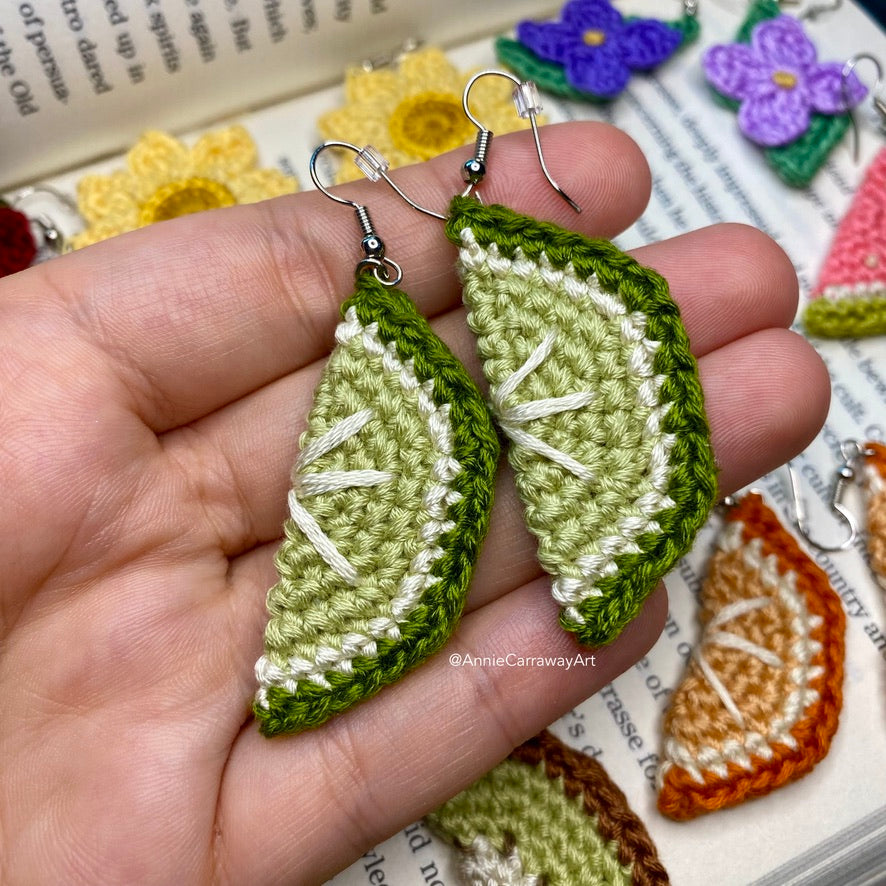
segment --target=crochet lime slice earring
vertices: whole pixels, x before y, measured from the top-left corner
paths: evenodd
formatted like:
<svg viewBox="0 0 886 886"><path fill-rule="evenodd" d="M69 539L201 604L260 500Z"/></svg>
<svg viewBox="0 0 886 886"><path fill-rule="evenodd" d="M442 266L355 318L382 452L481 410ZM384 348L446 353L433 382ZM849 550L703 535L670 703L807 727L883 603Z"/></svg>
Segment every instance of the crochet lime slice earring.
<svg viewBox="0 0 886 886"><path fill-rule="evenodd" d="M637 884L664 886L670 881L644 824L630 808L625 797L599 762L567 746L546 730L518 748L493 770L427 818L431 827L459 850L461 882L468 886L605 886Z"/></svg>
<svg viewBox="0 0 886 886"><path fill-rule="evenodd" d="M433 332L405 293L396 288L402 276L399 266L386 257L384 245L374 230L366 207L327 192L315 174L319 151L334 146L358 151L358 161L384 167L383 158L336 141L319 147L311 159L311 173L317 186L332 199L353 207L363 230L364 257L357 265L355 293L344 303L335 345L317 389L293 472L284 540L275 559L279 580L268 593L269 621L265 632L264 653L255 666L259 686L253 710L266 736L312 728L393 682L436 651L449 638L461 614L476 557L488 526L499 445L485 401L461 364Z"/></svg>
<svg viewBox="0 0 886 886"><path fill-rule="evenodd" d="M667 816L680 821L764 795L810 772L826 755L837 728L842 702L845 618L840 598L831 587L826 575L803 551L758 494L752 492L727 509L726 522L702 589L700 615L702 634L682 680L673 693L663 723L663 762L659 771L658 809Z"/></svg>
<svg viewBox="0 0 886 886"><path fill-rule="evenodd" d="M492 134L469 111L470 88L480 77L497 74L513 81L517 111L529 118L543 173L557 192L577 211L579 207L552 179L543 158L535 116L540 107L535 86L501 71L483 71L468 81L463 97L464 110L478 130L475 155L463 165L464 193L452 199L448 217L416 207L446 222L446 235L456 246L468 317L491 389L491 407L501 429L510 441L509 456L528 526L538 539L538 561L553 578L553 595L561 607L560 624L585 644L595 646L613 641L639 611L644 600L690 546L716 497L716 471L697 368L679 312L664 279L613 246L469 197L485 176Z"/></svg>

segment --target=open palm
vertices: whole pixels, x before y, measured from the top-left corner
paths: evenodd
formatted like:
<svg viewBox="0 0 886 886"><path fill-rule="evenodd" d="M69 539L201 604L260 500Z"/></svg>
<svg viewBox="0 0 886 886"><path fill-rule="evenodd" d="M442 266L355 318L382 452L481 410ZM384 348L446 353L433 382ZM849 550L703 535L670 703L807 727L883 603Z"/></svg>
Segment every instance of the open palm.
<svg viewBox="0 0 886 886"><path fill-rule="evenodd" d="M0 881L12 883L317 883L474 780L521 742L634 663L657 638L667 605L661 588L618 642L596 653L596 668L573 670L451 667L445 652L379 695L315 731L272 741L260 737L249 714L274 555L284 517L289 471L342 299L350 294L358 252L356 226L343 208L314 193L180 219L97 245L2 281L0 307ZM710 228L639 250L635 257L668 276L699 360L724 494L750 481L802 449L820 425L827 405L827 375L811 348L786 329L796 306L796 282L790 263L772 241L745 227ZM635 220L650 193L646 164L628 137L600 124L570 124L545 131L548 162L586 211L577 217L546 188L526 134L500 139L484 197L595 235L611 237ZM479 655L570 654L575 641L561 630L508 476L503 469L492 527L452 649ZM416 215L385 190L365 183L348 186L347 194L370 204L391 256L405 268L404 286L467 366L476 369L453 268L454 254L437 222ZM442 208L455 187L459 159L449 156L399 174L407 189L425 203Z"/></svg>

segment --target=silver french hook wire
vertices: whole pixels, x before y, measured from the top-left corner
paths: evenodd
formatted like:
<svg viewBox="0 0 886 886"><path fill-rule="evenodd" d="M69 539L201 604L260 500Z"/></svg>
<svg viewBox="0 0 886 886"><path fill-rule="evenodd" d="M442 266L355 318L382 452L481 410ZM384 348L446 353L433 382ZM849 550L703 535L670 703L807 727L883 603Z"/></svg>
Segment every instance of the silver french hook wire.
<svg viewBox="0 0 886 886"><path fill-rule="evenodd" d="M829 3L814 3L799 12L797 19L802 20L815 21L820 17L840 9L842 5L842 0L833 0Z"/></svg>
<svg viewBox="0 0 886 886"><path fill-rule="evenodd" d="M849 527L849 537L839 544L825 545L811 537L805 505L799 490L799 482L791 462L787 464L793 503L795 525L802 536L810 545L824 552L834 552L846 550L854 544L860 534L857 520L850 510L842 502L847 487L855 481L858 462L867 452L857 440L851 439L841 443L841 453L844 461L838 468L831 497L830 507Z"/></svg>
<svg viewBox="0 0 886 886"><path fill-rule="evenodd" d="M368 146L362 150L349 143L341 141L328 141L316 148L311 156L309 166L310 177L317 189L330 199L336 202L353 208L363 234L361 245L365 256L356 266L357 273L370 269L377 282L385 286L392 287L400 283L403 277L402 270L399 264L385 256L385 244L374 229L367 207L352 200L331 193L320 180L316 167L317 159L323 151L329 148L339 148L351 150L357 155L357 165L371 180L376 181L381 177L385 178L404 198L408 200L386 174L387 163L381 155Z"/></svg>
<svg viewBox="0 0 886 886"><path fill-rule="evenodd" d="M537 154L544 176L555 191L577 212L582 212L581 207L570 197L563 190L552 177L547 167L541 146L536 116L542 109L537 89L533 81L522 81L510 73L491 69L478 72L468 82L463 93L463 109L466 116L478 131L474 156L463 165L463 177L467 186L462 196L468 196L482 180L486 173L486 160L493 135L471 112L469 104L470 91L478 80L486 76L500 76L514 83L513 99L520 118L529 119Z"/></svg>
<svg viewBox="0 0 886 886"><path fill-rule="evenodd" d="M79 217L79 212L77 207L71 199L64 194L49 185L27 186L21 189L10 198L9 204L12 208L24 212L23 205L32 198L45 194L50 196L74 215ZM64 251L66 244L64 236L56 223L47 214L41 213L28 217L39 228L43 239L44 245L57 254Z"/></svg>
<svg viewBox="0 0 886 886"><path fill-rule="evenodd" d="M883 68L879 60L870 53L858 53L847 61L844 65L841 72L841 91L844 105L849 113L853 140L853 160L857 165L860 155L860 136L858 122L853 109L849 107L850 101L847 89L848 79L855 69L859 61L866 60L872 62L877 72L877 78L874 86L870 91L873 106L880 119L879 125L882 132L886 133L886 90L884 86Z"/></svg>

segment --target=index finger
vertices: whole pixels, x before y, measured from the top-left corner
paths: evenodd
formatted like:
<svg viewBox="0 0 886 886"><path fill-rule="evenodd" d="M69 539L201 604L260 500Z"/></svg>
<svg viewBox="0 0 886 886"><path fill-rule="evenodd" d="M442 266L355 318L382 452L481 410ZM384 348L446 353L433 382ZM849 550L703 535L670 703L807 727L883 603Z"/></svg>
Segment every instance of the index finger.
<svg viewBox="0 0 886 886"><path fill-rule="evenodd" d="M188 423L326 354L342 301L351 294L355 264L360 257L360 231L345 209L315 191L173 220L98 244L34 269L10 283L25 290L48 284L61 296L57 305L75 316L77 329L89 339L132 395L132 409L157 432ZM628 136L603 124L583 123L549 127L543 134L546 155L562 185L587 207L577 216L545 182L527 133L496 139L484 197L597 236L611 236L632 223L646 205L650 178L644 157ZM461 300L454 270L454 253L439 222L420 215L387 189L364 182L344 186L347 197L369 204L389 254L405 268L405 287L425 315L439 314ZM468 153L466 149L396 173L398 181L419 203L441 210L460 186L459 166Z"/></svg>

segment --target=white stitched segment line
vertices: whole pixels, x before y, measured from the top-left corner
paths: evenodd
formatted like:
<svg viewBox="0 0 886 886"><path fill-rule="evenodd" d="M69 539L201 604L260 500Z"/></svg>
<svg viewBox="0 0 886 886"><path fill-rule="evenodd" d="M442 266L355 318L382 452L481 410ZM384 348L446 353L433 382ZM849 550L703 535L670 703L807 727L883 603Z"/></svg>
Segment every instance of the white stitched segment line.
<svg viewBox="0 0 886 886"><path fill-rule="evenodd" d="M819 693L809 683L823 675L824 668L810 664L822 647L810 634L822 624L821 617L809 612L804 599L796 586L797 576L794 571L780 572L775 554L763 555L761 538L754 538L746 544L743 539L744 525L735 520L721 534L718 547L724 553L740 551L745 567L757 574L771 594L767 599L786 608L790 614L793 640L790 651L798 663L790 670L790 678L797 686L781 701L781 705L767 725L766 733L744 730L740 739L730 739L721 747L703 746L694 754L681 742L670 736L665 742L665 758L657 777L660 786L667 771L674 765L682 767L699 783L704 783L703 769L709 769L722 779L728 777L728 764L733 763L750 771L753 767L750 753L768 761L773 755L772 744L783 744L794 749L799 746L791 731L809 706L819 698Z"/></svg>
<svg viewBox="0 0 886 886"><path fill-rule="evenodd" d="M330 671L351 672L353 659L358 656L376 656L378 639L398 640L400 636L399 623L407 619L425 591L441 580L430 572L434 564L445 553L438 543L441 537L456 526L448 517L448 509L463 497L451 484L463 469L453 455L453 437L449 404L437 405L434 400L433 380L419 381L412 360L400 361L394 342L386 344L379 338L377 324L361 325L354 308L350 308L336 330L336 342L342 346L357 337L368 354L381 357L385 373L395 374L402 389L415 394L419 414L425 419L436 455L423 501L428 518L418 529L422 545L413 558L390 603L391 613L370 619L365 633L350 631L339 636L339 646L320 645L312 660L292 655L282 668L263 655L256 664L255 672L260 687L256 696L257 702L266 708L268 687L279 686L295 694L299 680L306 680L328 689L330 685L324 674ZM295 475L292 486L304 494L317 494L328 489L360 485L375 485L392 475L379 471L329 472L322 474ZM297 470L357 433L372 418L372 410L366 408L342 420L305 448L296 466Z"/></svg>
<svg viewBox="0 0 886 886"><path fill-rule="evenodd" d="M364 409L352 414L336 423L320 437L308 444L298 458L293 476L293 486L288 495L290 515L294 523L314 547L318 554L344 581L353 586L359 583L359 574L353 565L342 555L333 542L323 531L315 519L299 501L298 493L308 496L355 487L366 487L388 482L392 479L391 473L379 471L339 471L306 475L300 472L305 468L355 435L371 420L373 413L371 409Z"/></svg>
<svg viewBox="0 0 886 886"><path fill-rule="evenodd" d="M499 852L483 834L478 834L469 848L464 850L459 865L459 873L466 886L539 886L540 879L537 875L523 874L523 865L517 847L513 846L507 854Z"/></svg>
<svg viewBox="0 0 886 886"><path fill-rule="evenodd" d="M694 651L694 657L702 673L740 728L745 729L744 718L731 695L711 666L704 657L703 650L706 645L713 645L735 649L757 658L764 663L772 667L783 667L783 661L771 651L740 636L729 632L714 630L722 625L745 614L767 607L773 602L772 598L762 597L737 601L720 610L708 623L700 643Z"/></svg>
<svg viewBox="0 0 886 886"><path fill-rule="evenodd" d="M515 276L526 280L537 274L550 290L563 290L571 300L596 310L603 318L619 323L622 340L633 346L629 360L630 371L641 378L637 390L637 405L650 410L642 435L653 441L647 468L651 489L632 503L640 514L627 516L618 521L618 533L595 540L594 549L576 559L579 575L554 575L552 594L570 619L581 625L585 621L577 607L582 601L603 593L596 586L600 580L617 572L616 558L620 555L640 552L635 539L646 533L659 533L661 529L656 516L676 506L668 493L673 470L670 457L677 436L663 432L663 424L671 406L671 402L663 400L661 390L666 377L655 373L654 358L661 343L648 337L646 316L641 312L629 312L617 297L602 289L594 277L579 277L571 262L562 269L553 267L545 254L540 255L537 262L528 259L518 247L512 260L502 256L496 245L481 246L472 230L466 227L460 233L462 243L459 258L463 270L482 276L489 273L496 277ZM551 454L536 447L546 445L536 439L519 439L517 434L527 434L512 423L505 431L514 442L551 459Z"/></svg>
<svg viewBox="0 0 886 886"><path fill-rule="evenodd" d="M593 482L594 476L591 470L566 453L553 447L518 426L530 420L543 418L567 411L576 410L587 406L594 398L593 392L578 392L560 397L531 401L510 407L505 406L505 400L514 393L521 383L547 359L553 351L559 332L555 328L549 332L524 363L511 375L491 391L491 400L502 430L516 443L531 451L556 463L587 483Z"/></svg>

